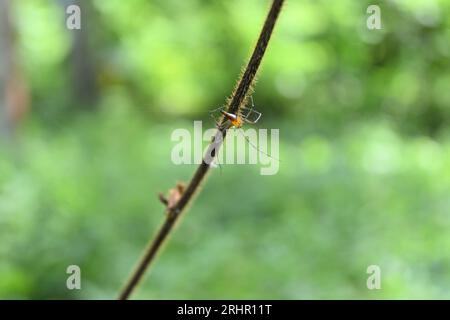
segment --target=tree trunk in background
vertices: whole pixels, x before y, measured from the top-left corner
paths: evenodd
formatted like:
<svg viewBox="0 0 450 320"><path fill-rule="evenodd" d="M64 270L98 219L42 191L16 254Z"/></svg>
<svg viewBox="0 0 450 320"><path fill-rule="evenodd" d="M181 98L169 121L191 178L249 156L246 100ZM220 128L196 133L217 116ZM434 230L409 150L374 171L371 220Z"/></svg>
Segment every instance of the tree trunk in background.
<svg viewBox="0 0 450 320"><path fill-rule="evenodd" d="M92 24L92 19L89 18L92 8L89 2L91 0L60 0L61 5L64 7L65 18L67 19L68 15L66 12L67 7L71 5L78 5L81 10L81 30L66 30L70 33L72 40L72 44L71 51L69 55L72 72L72 77L73 89L75 97L75 101L80 102L84 107L91 108L95 101L98 95L98 88L96 78L96 70L94 61L91 52L91 48L89 40L89 28L95 28Z"/></svg>
<svg viewBox="0 0 450 320"><path fill-rule="evenodd" d="M25 83L18 66L17 57L15 50L15 38L12 13L10 0L0 0L0 136L9 140L13 137L16 127L28 109L28 94Z"/></svg>

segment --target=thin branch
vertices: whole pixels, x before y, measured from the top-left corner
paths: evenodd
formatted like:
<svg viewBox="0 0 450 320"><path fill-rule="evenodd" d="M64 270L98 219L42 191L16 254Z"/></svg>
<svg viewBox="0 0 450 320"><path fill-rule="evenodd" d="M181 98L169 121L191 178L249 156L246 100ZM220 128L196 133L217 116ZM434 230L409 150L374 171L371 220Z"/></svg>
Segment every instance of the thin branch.
<svg viewBox="0 0 450 320"><path fill-rule="evenodd" d="M121 292L119 296L120 300L127 300L142 278L144 274L160 249L164 241L171 232L177 220L193 197L209 171L211 161L216 155L225 138L227 130L225 126L220 125L200 164L186 189L179 193L178 198L174 205L167 206L166 211L166 218L155 237L149 244L142 258ZM270 10L267 16L252 55L248 63L244 72L241 76L235 89L227 102L228 106L227 111L235 114L240 110L241 106L245 105L248 97L251 93L256 74L258 70L273 31L275 25L283 4L284 0L273 0ZM169 197L167 203L171 202ZM185 188L176 188L178 190Z"/></svg>

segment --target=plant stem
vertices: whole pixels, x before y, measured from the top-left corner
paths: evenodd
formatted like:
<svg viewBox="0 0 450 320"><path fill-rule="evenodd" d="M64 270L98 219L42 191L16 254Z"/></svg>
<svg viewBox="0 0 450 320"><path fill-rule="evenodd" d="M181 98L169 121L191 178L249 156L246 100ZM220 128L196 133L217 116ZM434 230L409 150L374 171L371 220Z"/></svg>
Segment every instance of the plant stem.
<svg viewBox="0 0 450 320"><path fill-rule="evenodd" d="M149 244L143 256L129 279L123 288L119 296L120 301L128 299L159 251L164 241L171 232L178 219L193 198L196 192L209 171L211 161L207 161L208 158L213 159L218 152L221 145L225 138L227 129L220 125L202 161L181 197L174 206L167 207L166 212L166 218L155 237ZM255 78L268 44L283 4L284 0L273 0L270 10L267 16L252 55L248 63L244 72L241 76L236 87L228 101L228 112L235 114L239 111L240 107L246 103L246 99L250 95Z"/></svg>

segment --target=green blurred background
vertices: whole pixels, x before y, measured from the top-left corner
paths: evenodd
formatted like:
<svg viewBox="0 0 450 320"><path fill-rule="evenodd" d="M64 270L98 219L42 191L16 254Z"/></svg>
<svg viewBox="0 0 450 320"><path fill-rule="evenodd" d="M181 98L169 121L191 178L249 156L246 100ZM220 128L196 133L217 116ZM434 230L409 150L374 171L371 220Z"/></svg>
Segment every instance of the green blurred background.
<svg viewBox="0 0 450 320"><path fill-rule="evenodd" d="M328 1L287 0L264 60L253 96L257 109L264 113L258 127L280 129L280 173L261 177L258 165L223 165L221 173L215 169L177 229L133 298L182 299L255 298L264 299L317 299L450 298L450 43L450 2L445 0L360 1L350 0ZM163 220L163 208L156 195L191 177L196 165L175 166L171 161L171 132L178 127L192 130L193 119L213 125L207 111L223 104L252 49L269 6L269 0L154 0L94 0L90 1L50 0L0 0L0 122L0 298L115 299L146 244ZM66 287L66 267L73 264L81 267L83 289L70 291ZM66 6L80 4L82 31L66 29ZM368 30L366 8L373 3L381 7L382 30ZM379 265L382 278L380 290L367 290L368 265Z"/></svg>

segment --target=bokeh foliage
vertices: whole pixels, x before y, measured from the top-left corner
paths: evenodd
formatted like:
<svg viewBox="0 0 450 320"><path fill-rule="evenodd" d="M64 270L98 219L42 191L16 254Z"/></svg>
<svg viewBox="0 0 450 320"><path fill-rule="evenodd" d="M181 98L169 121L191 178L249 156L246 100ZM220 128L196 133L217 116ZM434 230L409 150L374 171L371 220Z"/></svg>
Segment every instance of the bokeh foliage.
<svg viewBox="0 0 450 320"><path fill-rule="evenodd" d="M290 1L286 4L265 58L253 98L262 115L261 128L280 128L280 172L275 176L260 176L258 167L246 165L224 165L222 172L214 171L135 297L146 298L450 298L450 196L450 64L450 2L442 0L387 1ZM12 142L3 142L0 151L0 298L114 298L149 239L163 219L163 209L155 195L172 187L179 180L188 180L196 166L176 166L169 160L173 143L169 138L174 128L192 128L192 120L211 122L206 111L223 104L253 46L268 6L268 1L256 0L199 1L89 0L89 12L82 16L96 68L99 97L87 106L73 93L70 53L74 32L65 28L64 7L56 1L23 0L14 2L19 58L31 95L31 110ZM68 291L65 286L67 265L78 264L82 271L82 291ZM366 288L366 268L374 263L382 269L382 289L371 291ZM366 29L367 5L380 5L383 30Z"/></svg>

